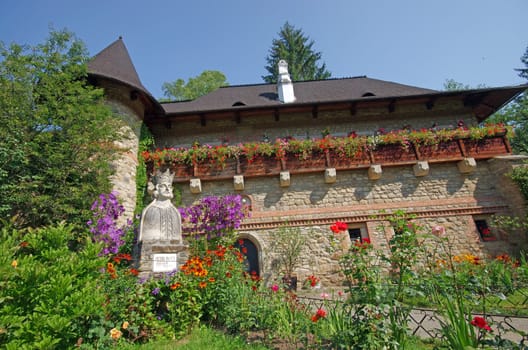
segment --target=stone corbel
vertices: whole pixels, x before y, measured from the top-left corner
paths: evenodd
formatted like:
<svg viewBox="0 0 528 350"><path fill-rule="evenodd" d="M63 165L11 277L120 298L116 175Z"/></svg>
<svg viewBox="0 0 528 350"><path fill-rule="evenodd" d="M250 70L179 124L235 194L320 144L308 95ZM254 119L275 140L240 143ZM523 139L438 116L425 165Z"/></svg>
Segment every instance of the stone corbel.
<svg viewBox="0 0 528 350"><path fill-rule="evenodd" d="M477 165L476 160L471 157L467 157L469 158L465 158L457 163L457 165L459 172L463 174L467 174L471 173L476 169Z"/></svg>
<svg viewBox="0 0 528 350"><path fill-rule="evenodd" d="M283 187L289 187L290 185L290 172L288 171L281 171L280 174L280 186Z"/></svg>
<svg viewBox="0 0 528 350"><path fill-rule="evenodd" d="M194 194L200 194L202 191L201 181L199 178L195 178L190 180L190 192Z"/></svg>
<svg viewBox="0 0 528 350"><path fill-rule="evenodd" d="M430 171L429 165L427 161L418 161L413 167L414 174L416 177L420 177L427 176L429 173L429 169Z"/></svg>
<svg viewBox="0 0 528 350"><path fill-rule="evenodd" d="M325 183L330 184L335 183L336 181L336 169L334 168L329 168L325 169Z"/></svg>
<svg viewBox="0 0 528 350"><path fill-rule="evenodd" d="M381 178L382 174L382 166L378 164L373 164L375 165L371 165L368 170L368 178L371 180L377 180Z"/></svg>
<svg viewBox="0 0 528 350"><path fill-rule="evenodd" d="M244 190L244 176L242 175L235 175L233 178L233 182L234 188L235 190L240 191Z"/></svg>

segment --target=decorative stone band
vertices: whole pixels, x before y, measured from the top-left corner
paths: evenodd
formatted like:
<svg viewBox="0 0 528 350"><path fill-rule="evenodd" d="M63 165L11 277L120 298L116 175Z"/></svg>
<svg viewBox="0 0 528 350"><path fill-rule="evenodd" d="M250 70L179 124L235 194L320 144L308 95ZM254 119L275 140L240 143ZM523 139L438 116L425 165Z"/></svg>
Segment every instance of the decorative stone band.
<svg viewBox="0 0 528 350"><path fill-rule="evenodd" d="M289 217L286 223L283 215L279 221L276 216L270 217L262 217L250 222L243 222L239 229L241 230L264 229L272 229L286 225L291 226L331 225L336 221L341 221L349 223L357 223L373 221L384 221L392 215L390 212L376 214L344 215L340 214L334 215L327 214L325 217L311 218L299 218ZM406 211L407 214L414 215L418 218L427 218L453 216L474 215L493 214L506 212L508 208L505 204L504 206L492 206L486 207L478 206L454 208L419 210L412 210Z"/></svg>

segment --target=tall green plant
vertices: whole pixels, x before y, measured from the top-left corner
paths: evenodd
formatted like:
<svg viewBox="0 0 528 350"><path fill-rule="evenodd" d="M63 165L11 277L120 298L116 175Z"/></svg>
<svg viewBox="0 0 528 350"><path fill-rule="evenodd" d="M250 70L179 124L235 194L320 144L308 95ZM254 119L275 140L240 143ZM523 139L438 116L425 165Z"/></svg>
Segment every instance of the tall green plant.
<svg viewBox="0 0 528 350"><path fill-rule="evenodd" d="M302 259L302 255L306 240L301 233L301 229L298 227L289 226L285 225L280 227L273 235L271 249L275 255L275 264L276 272L284 273L284 276L292 277L295 269Z"/></svg>
<svg viewBox="0 0 528 350"><path fill-rule="evenodd" d="M154 138L147 126L143 123L141 126L139 139L138 150L138 164L136 170L136 201L135 214L140 215L143 209L147 204L149 200L147 193L147 186L148 180L147 167L145 163L144 157L141 156L143 152L150 150L154 147Z"/></svg>

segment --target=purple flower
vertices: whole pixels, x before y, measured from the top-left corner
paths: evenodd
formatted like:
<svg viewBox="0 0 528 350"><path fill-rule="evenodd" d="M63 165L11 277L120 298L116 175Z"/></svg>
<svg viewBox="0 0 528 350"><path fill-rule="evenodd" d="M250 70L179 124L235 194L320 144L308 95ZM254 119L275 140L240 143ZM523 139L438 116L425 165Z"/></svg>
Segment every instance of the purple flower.
<svg viewBox="0 0 528 350"><path fill-rule="evenodd" d="M161 288L157 287L153 289L151 293L153 295L158 295L160 293L160 289Z"/></svg>
<svg viewBox="0 0 528 350"><path fill-rule="evenodd" d="M207 235L207 239L214 237L220 237L233 230L239 227L245 215L242 206L241 196L237 195L228 195L222 197L210 196L202 198L199 203L191 207L179 209L182 217L188 224L183 229L185 233L193 235L202 234Z"/></svg>
<svg viewBox="0 0 528 350"><path fill-rule="evenodd" d="M132 224L129 220L126 226L122 227L118 227L116 222L120 216L124 213L124 207L120 205L115 192L111 192L110 194L101 194L96 201L92 204L91 209L93 213L93 219L88 221L87 224L95 242L103 242L103 247L100 253L102 255L114 254L119 251L119 247L125 243L123 238L128 230L132 228Z"/></svg>

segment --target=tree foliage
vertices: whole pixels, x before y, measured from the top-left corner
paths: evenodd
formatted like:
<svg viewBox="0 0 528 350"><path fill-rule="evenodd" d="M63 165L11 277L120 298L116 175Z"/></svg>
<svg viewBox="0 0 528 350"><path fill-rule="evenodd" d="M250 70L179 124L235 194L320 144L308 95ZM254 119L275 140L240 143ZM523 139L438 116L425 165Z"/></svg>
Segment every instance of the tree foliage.
<svg viewBox="0 0 528 350"><path fill-rule="evenodd" d="M267 64L265 67L269 74L261 77L266 83L276 83L278 75L278 62L282 59L287 61L290 75L293 81L319 80L330 78L331 74L326 68L326 63L318 64L322 57L322 53L313 50L314 41L305 36L302 30L298 29L286 22L280 30L278 39L273 39L271 48L266 59Z"/></svg>
<svg viewBox="0 0 528 350"><path fill-rule="evenodd" d="M446 79L443 85L443 89L446 91L455 91L466 90L475 89L486 88L486 84L479 84L475 87L471 87L470 85L461 83L453 79Z"/></svg>
<svg viewBox="0 0 528 350"><path fill-rule="evenodd" d="M511 143L514 153L521 154L528 154L528 96L526 92L524 92L513 101L491 117L489 121L496 122L503 122L513 126L515 133L514 137L511 139ZM528 80L528 46L520 61L524 64L524 68L514 69L519 72L519 76Z"/></svg>
<svg viewBox="0 0 528 350"><path fill-rule="evenodd" d="M31 47L14 44L7 46L0 42L0 175L0 218L11 217L16 226L36 226L66 220L72 223L85 222L89 216L90 205L99 193L109 191L109 180L110 168L108 162L113 151L112 147L117 123L103 100L103 91L87 84L87 53L83 43L66 30L52 32L43 44Z"/></svg>
<svg viewBox="0 0 528 350"><path fill-rule="evenodd" d="M521 58L521 62L524 64L524 68L520 68L516 69L515 70L519 72L519 76L528 80L528 45L525 51L525 52Z"/></svg>
<svg viewBox="0 0 528 350"><path fill-rule="evenodd" d="M168 100L177 100L175 101L191 100L207 94L223 86L227 86L229 85L224 74L222 72L214 70L206 70L196 77L188 79L187 83L182 79L178 79L173 82L167 82L163 83L162 88L163 91Z"/></svg>

